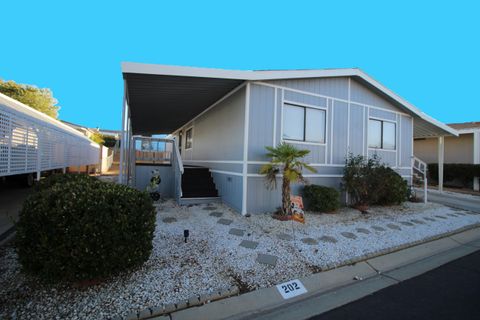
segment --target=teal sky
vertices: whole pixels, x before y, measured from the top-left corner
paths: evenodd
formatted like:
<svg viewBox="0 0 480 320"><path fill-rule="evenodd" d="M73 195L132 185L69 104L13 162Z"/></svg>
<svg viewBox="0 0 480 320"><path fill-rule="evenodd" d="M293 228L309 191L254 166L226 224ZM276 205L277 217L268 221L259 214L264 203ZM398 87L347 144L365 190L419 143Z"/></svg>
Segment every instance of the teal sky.
<svg viewBox="0 0 480 320"><path fill-rule="evenodd" d="M0 52L0 78L52 89L61 106L60 119L92 127L119 129L121 120L122 84L120 65L123 61L234 69L285 69L358 67L430 115L446 123L457 122L480 121L480 103L477 98L480 87L480 1L424 1L278 1L98 1L4 1L1 5L2 30Z"/></svg>

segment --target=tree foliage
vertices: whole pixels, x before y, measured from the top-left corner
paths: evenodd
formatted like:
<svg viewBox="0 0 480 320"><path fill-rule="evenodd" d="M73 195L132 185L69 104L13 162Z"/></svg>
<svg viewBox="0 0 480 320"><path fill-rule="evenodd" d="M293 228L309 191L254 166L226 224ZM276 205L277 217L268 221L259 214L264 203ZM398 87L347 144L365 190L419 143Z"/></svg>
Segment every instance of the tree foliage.
<svg viewBox="0 0 480 320"><path fill-rule="evenodd" d="M282 214L285 215L290 213L290 183L300 182L304 184L305 180L302 174L303 168L315 173L317 171L301 160L305 156L311 151L307 150L300 150L289 144L282 142L276 147L264 147L268 150L267 157L271 158L271 162L263 166L260 171L261 174L265 174L266 184L271 189L276 188L276 175L282 173Z"/></svg>
<svg viewBox="0 0 480 320"><path fill-rule="evenodd" d="M39 88L35 86L26 84L19 84L13 81L4 81L0 79L0 92L39 111L46 114L51 117L56 119L58 116L58 110L61 108L57 105L58 101L54 98L50 89L46 88Z"/></svg>

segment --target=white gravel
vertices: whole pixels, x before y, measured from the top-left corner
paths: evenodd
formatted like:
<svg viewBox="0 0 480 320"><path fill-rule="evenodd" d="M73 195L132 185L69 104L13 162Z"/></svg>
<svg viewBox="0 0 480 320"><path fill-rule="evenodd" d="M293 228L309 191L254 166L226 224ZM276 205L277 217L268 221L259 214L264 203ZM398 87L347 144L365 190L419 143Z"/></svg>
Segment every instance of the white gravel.
<svg viewBox="0 0 480 320"><path fill-rule="evenodd" d="M480 215L452 209L437 204L406 203L402 206L370 208L370 214L364 215L355 210L346 208L334 214L322 214L306 213L306 225L295 222L283 222L272 219L269 215L258 215L243 217L223 205L215 204L216 210L204 210L206 205L179 207L171 200L159 206L153 252L146 264L139 270L109 279L101 284L80 288L64 285L44 285L21 273L14 248L10 246L0 248L0 319L103 319L115 316L124 316L136 310L186 299L193 295L207 293L219 288L234 284L251 289L270 286L294 278L305 276L334 265L340 265L352 259L459 229L466 226L480 223ZM258 253L270 254L279 257L275 267L260 264L255 261ZM216 223L218 219L208 215L213 211L224 212L222 218L230 219L234 222L228 226ZM243 240L259 241L258 247L254 250L237 246ZM243 237L228 234L231 227L246 230ZM280 240L276 237L280 232L295 236L295 241ZM322 235L336 238L336 244L319 241ZM302 242L301 238L312 238L318 241L318 245L309 245ZM190 237L187 243L183 242L183 229L190 229ZM399 222L411 222L411 220L422 220L425 224L404 225ZM341 232L351 232L358 238L352 239L342 236ZM165 217L174 217L177 221L170 223L161 222ZM397 225L402 230L393 230L387 227L388 223ZM357 228L367 229L372 233L366 234L357 232ZM386 231L375 231L372 226L382 227ZM433 217L436 221L429 221L424 219ZM436 218L439 214L447 219Z"/></svg>

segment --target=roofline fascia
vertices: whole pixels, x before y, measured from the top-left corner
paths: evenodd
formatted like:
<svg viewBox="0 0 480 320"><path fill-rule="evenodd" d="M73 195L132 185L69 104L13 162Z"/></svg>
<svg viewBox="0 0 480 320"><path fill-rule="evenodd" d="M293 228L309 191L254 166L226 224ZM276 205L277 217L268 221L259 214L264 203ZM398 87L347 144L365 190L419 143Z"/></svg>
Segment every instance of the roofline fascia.
<svg viewBox="0 0 480 320"><path fill-rule="evenodd" d="M426 114L416 107L392 91L358 68L310 70L282 70L262 71L240 70L232 70L205 68L177 66L128 62L122 62L122 73L161 75L211 78L215 78L250 81L258 81L290 79L332 77L359 77L391 98L398 103L402 105L408 110L422 119L438 127L446 132L446 135L451 135L458 136L458 131Z"/></svg>

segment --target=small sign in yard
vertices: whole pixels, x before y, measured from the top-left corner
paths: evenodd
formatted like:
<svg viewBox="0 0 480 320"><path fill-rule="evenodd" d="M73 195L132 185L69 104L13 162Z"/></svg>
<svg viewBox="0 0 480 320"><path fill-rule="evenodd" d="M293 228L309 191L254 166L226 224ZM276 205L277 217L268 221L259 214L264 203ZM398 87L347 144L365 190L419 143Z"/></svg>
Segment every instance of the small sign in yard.
<svg viewBox="0 0 480 320"><path fill-rule="evenodd" d="M277 285L277 289L284 299L289 299L302 294L307 293L307 291L303 284L297 279L293 280L291 280L287 282Z"/></svg>

